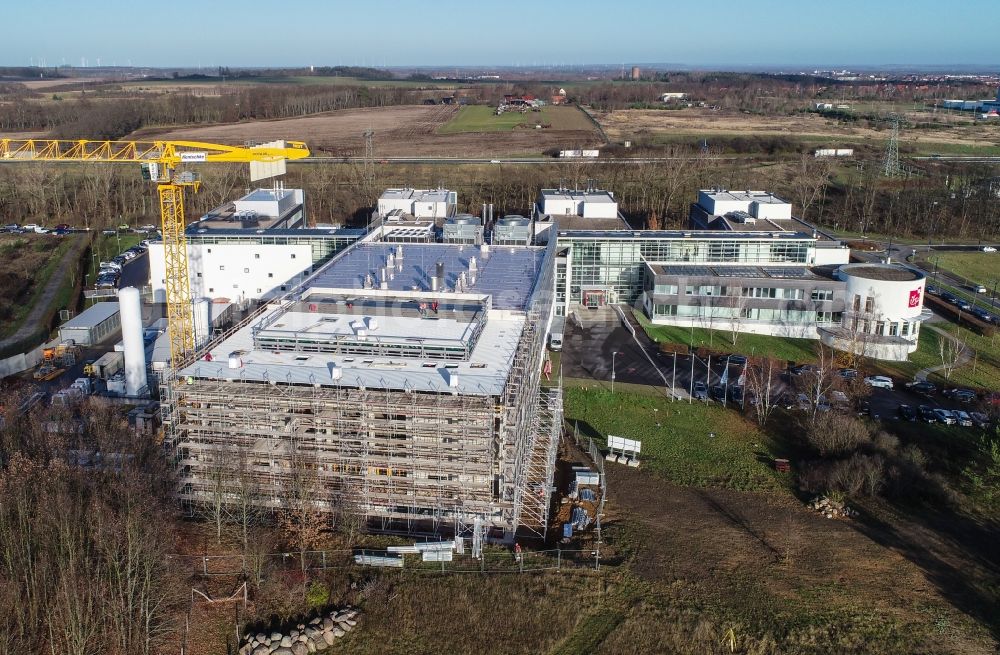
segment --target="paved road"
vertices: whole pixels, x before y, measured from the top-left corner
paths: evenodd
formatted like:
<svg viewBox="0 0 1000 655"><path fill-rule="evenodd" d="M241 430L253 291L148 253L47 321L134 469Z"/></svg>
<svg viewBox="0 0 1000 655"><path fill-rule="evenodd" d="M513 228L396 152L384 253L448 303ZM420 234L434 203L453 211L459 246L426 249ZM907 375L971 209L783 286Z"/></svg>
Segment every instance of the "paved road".
<svg viewBox="0 0 1000 655"><path fill-rule="evenodd" d="M130 286L140 288L149 283L149 261L148 252L144 252L123 266L121 277L119 281L119 288L124 288Z"/></svg>
<svg viewBox="0 0 1000 655"><path fill-rule="evenodd" d="M20 327L12 335L0 340L0 349L5 348L31 335L41 324L43 319L51 307L66 277L72 275L79 266L80 259L88 241L83 236L67 236L61 238L73 238L77 240L66 252L62 259L56 267L46 285L35 299L33 307L28 313Z"/></svg>

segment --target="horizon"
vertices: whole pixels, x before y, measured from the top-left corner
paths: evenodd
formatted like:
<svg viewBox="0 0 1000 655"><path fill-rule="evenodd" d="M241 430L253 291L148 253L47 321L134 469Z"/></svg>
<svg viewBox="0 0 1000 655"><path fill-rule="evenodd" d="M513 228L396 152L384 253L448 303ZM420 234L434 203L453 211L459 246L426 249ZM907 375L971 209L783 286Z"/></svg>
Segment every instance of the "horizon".
<svg viewBox="0 0 1000 655"><path fill-rule="evenodd" d="M115 0L102 3L101 24L95 25L93 8L68 0L51 0L45 9L47 43L38 42L40 10L32 4L5 8L9 31L0 46L0 60L7 66L128 66L140 68L200 67L277 68L318 66L563 68L581 66L655 66L660 62L675 67L707 70L792 69L1000 69L993 26L1000 24L1000 5L977 0L965 4L962 11L945 12L932 0L894 1L871 6L857 0L850 0L835 7L802 5L785 0L761 0L750 10L737 0L722 0L708 8L627 0L611 12L593 0L535 6L526 0L513 0L501 6L470 7L455 0L444 0L425 12L412 3L384 0L323 6L301 1L288 3L279 11L258 0L239 3L227 0L205 6L185 0L172 5L169 16L156 16L163 41L150 48L148 6ZM192 27L189 14L198 19Z"/></svg>

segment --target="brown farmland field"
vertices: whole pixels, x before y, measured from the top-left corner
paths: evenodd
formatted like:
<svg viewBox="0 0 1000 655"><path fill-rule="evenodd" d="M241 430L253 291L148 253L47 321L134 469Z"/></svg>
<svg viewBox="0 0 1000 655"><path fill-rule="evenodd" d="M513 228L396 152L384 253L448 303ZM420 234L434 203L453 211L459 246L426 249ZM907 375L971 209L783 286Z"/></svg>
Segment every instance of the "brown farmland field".
<svg viewBox="0 0 1000 655"><path fill-rule="evenodd" d="M193 140L226 143L241 143L247 140L289 139L306 141L314 153L333 156L360 156L364 154L363 132L369 128L375 131L375 158L431 156L458 157L485 157L507 155L536 154L550 148L572 148L595 147L601 142L595 129L513 130L507 132L442 134L437 133L438 128L452 119L460 108L453 106L400 106L381 108L342 110L300 118L248 122L198 127L144 129L133 134L130 138L157 138Z"/></svg>
<svg viewBox="0 0 1000 655"><path fill-rule="evenodd" d="M854 143L869 141L881 144L888 138L888 130L877 130L864 126L864 120L855 125L842 123L815 113L809 113L792 116L762 116L699 108L691 108L677 111L655 110L620 110L594 113L596 118L612 141L618 141L643 135L653 138L732 136L782 136L790 138L803 138L814 141L828 140L831 145L843 141ZM932 147L939 144L980 147L1000 144L1000 126L980 124L972 125L964 119L959 123L933 130L902 129L900 136L901 145ZM929 121L931 115L925 112L906 116L907 120Z"/></svg>

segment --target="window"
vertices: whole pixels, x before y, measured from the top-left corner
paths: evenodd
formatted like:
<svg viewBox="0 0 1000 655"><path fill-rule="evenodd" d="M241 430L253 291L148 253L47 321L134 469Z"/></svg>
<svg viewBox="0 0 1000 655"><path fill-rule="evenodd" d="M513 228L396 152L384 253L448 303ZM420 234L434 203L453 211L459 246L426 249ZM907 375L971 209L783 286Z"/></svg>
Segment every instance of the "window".
<svg viewBox="0 0 1000 655"><path fill-rule="evenodd" d="M210 248L208 248L207 251L207 253L212 253L212 249Z"/></svg>
<svg viewBox="0 0 1000 655"><path fill-rule="evenodd" d="M250 274L250 269L248 268L244 268L244 273Z"/></svg>
<svg viewBox="0 0 1000 655"><path fill-rule="evenodd" d="M220 265L219 268L220 271L224 271L225 270L225 266L224 265Z"/></svg>
<svg viewBox="0 0 1000 655"><path fill-rule="evenodd" d="M268 278L273 278L274 276L274 274L272 273L268 273Z"/></svg>
<svg viewBox="0 0 1000 655"><path fill-rule="evenodd" d="M858 293L854 296L853 305L853 311L858 312L860 311L860 307L861 297Z"/></svg>
<svg viewBox="0 0 1000 655"><path fill-rule="evenodd" d="M865 312L870 313L874 311L874 298L870 297L866 297L865 304Z"/></svg>
<svg viewBox="0 0 1000 655"><path fill-rule="evenodd" d="M201 272L197 272L196 275L199 279L200 278L202 277L202 273Z"/></svg>
<svg viewBox="0 0 1000 655"><path fill-rule="evenodd" d="M257 288L257 294L261 294L262 293L262 289L261 288Z"/></svg>
<svg viewBox="0 0 1000 655"><path fill-rule="evenodd" d="M889 336L897 336L898 332L898 324L895 322L890 322L889 325Z"/></svg>
<svg viewBox="0 0 1000 655"><path fill-rule="evenodd" d="M260 259L260 255L259 253L255 253L254 257L256 258L254 259Z"/></svg>
<svg viewBox="0 0 1000 655"><path fill-rule="evenodd" d="M212 292L214 292L214 288L211 288L211 287L207 290L211 293Z"/></svg>
<svg viewBox="0 0 1000 655"><path fill-rule="evenodd" d="M833 299L833 291L829 289L813 289L811 293L811 300L816 301L829 301Z"/></svg>
<svg viewBox="0 0 1000 655"><path fill-rule="evenodd" d="M909 335L909 322L905 321L901 323L901 329L900 336L901 336L905 337Z"/></svg>
<svg viewBox="0 0 1000 655"><path fill-rule="evenodd" d="M290 257L292 258L290 259L294 259L296 258L296 254L292 253Z"/></svg>
<svg viewBox="0 0 1000 655"><path fill-rule="evenodd" d="M286 291L287 289L287 287L283 285L280 288L281 291Z"/></svg>

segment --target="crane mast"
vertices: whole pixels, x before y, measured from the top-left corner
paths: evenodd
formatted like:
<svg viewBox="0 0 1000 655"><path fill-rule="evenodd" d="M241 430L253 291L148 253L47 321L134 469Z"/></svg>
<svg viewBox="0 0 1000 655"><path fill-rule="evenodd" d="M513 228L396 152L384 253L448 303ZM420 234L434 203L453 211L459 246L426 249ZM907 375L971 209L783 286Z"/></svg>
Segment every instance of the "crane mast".
<svg viewBox="0 0 1000 655"><path fill-rule="evenodd" d="M310 153L304 142L282 141L262 145L241 147L191 141L92 141L88 140L0 139L0 162L72 162L139 163L143 165L143 175L157 184L164 249L166 278L165 282L168 325L172 367L178 369L184 366L195 353L195 337L193 320L184 205L185 188L197 192L201 182L192 172L177 172L178 165L209 163L272 163L309 157Z"/></svg>

